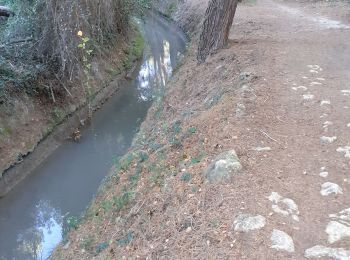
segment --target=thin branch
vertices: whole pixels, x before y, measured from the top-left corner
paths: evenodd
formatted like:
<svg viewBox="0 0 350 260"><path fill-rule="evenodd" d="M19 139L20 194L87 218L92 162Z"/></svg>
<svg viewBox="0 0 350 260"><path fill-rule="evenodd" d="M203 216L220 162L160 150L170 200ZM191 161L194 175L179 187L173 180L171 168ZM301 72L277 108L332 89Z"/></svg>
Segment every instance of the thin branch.
<svg viewBox="0 0 350 260"><path fill-rule="evenodd" d="M56 74L54 74L57 79L59 82L70 96L72 96L72 95L65 85Z"/></svg>
<svg viewBox="0 0 350 260"><path fill-rule="evenodd" d="M266 136L266 137L275 142L279 144L280 144L280 142L273 138L265 132L261 130L259 131Z"/></svg>

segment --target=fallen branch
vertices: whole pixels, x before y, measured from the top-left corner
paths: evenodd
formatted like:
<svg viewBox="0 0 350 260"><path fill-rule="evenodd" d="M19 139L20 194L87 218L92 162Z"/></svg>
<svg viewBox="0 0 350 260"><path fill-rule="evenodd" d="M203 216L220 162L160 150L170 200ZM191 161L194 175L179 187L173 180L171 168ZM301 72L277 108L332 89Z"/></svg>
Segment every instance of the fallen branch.
<svg viewBox="0 0 350 260"><path fill-rule="evenodd" d="M33 41L33 38L25 38L27 39L22 39L16 40L2 44L1 46L0 44L0 48L5 48L5 47L13 44L24 43L30 42Z"/></svg>
<svg viewBox="0 0 350 260"><path fill-rule="evenodd" d="M280 142L270 136L266 133L264 131L260 130L260 132L266 136L266 137L275 142L279 144L280 144Z"/></svg>
<svg viewBox="0 0 350 260"><path fill-rule="evenodd" d="M57 79L61 85L66 91L69 95L70 96L72 96L71 92L70 92L63 82L61 80L57 74L54 74Z"/></svg>

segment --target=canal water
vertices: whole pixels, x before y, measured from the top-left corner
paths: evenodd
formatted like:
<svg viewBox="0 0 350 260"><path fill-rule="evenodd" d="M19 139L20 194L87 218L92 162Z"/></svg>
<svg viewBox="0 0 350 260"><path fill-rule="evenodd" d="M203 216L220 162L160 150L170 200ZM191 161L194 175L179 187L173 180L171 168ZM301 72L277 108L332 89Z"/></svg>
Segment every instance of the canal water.
<svg viewBox="0 0 350 260"><path fill-rule="evenodd" d="M79 217L84 211L98 189L99 185L110 169L115 158L126 153L146 114L159 90L165 86L167 80L171 75L180 57L185 52L186 44L186 38L182 31L176 25L157 15L153 14L140 23L146 42L146 49L141 66L134 79L119 88L116 94L107 101L100 110L95 113L90 126L82 131L82 138L80 142L76 143L68 141L64 143L53 153L22 182L3 198L0 201L0 259L47 259L61 240L67 227L67 220L72 217Z"/></svg>

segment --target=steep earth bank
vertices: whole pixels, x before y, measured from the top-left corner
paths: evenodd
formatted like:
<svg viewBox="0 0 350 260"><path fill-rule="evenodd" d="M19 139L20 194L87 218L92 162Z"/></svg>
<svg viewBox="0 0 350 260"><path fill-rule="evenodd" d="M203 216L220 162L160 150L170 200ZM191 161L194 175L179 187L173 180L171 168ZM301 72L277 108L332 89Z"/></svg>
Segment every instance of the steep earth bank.
<svg viewBox="0 0 350 260"><path fill-rule="evenodd" d="M196 65L196 34L200 20L205 10L206 0L186 1L174 15L194 36L186 57L167 87L164 96L153 105L130 152L115 165L81 224L70 232L65 244L59 246L52 259L114 259L118 258L169 259L308 259L316 258L350 259L350 192L350 159L349 75L350 25L345 21L350 9L348 2L313 3L263 0L241 4L238 8L228 47L213 56L203 65Z"/></svg>

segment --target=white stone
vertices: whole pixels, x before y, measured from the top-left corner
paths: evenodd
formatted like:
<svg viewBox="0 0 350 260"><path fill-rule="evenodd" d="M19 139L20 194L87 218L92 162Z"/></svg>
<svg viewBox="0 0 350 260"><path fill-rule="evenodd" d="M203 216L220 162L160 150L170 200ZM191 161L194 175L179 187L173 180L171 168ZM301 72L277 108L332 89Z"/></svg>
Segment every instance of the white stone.
<svg viewBox="0 0 350 260"><path fill-rule="evenodd" d="M329 217L337 220L340 222L341 222L350 226L350 208L346 208L348 209L345 209L336 214L330 214Z"/></svg>
<svg viewBox="0 0 350 260"><path fill-rule="evenodd" d="M347 127L350 127L350 123L349 124L348 122Z"/></svg>
<svg viewBox="0 0 350 260"><path fill-rule="evenodd" d="M321 68L319 65L307 65L307 67L311 69L318 70Z"/></svg>
<svg viewBox="0 0 350 260"><path fill-rule="evenodd" d="M321 106L326 105L330 105L331 104L330 100L325 100L321 101L321 105L320 103Z"/></svg>
<svg viewBox="0 0 350 260"><path fill-rule="evenodd" d="M311 86L318 85L322 85L322 83L318 82L311 82L310 84Z"/></svg>
<svg viewBox="0 0 350 260"><path fill-rule="evenodd" d="M339 147L336 151L340 153L344 153L344 157L347 158L349 158L350 160L350 146L347 146L343 147Z"/></svg>
<svg viewBox="0 0 350 260"><path fill-rule="evenodd" d="M320 81L325 81L325 78L315 78Z"/></svg>
<svg viewBox="0 0 350 260"><path fill-rule="evenodd" d="M322 183L321 188L322 188L320 192L322 196L328 196L332 194L343 194L341 187L337 184L329 182L327 182L323 184Z"/></svg>
<svg viewBox="0 0 350 260"><path fill-rule="evenodd" d="M299 216L298 218L299 212L297 204L292 200L293 199L283 197L276 192L272 192L270 196L268 197L271 202L273 203L272 208L275 213L281 214L285 216L289 216L290 215L295 221L299 221Z"/></svg>
<svg viewBox="0 0 350 260"><path fill-rule="evenodd" d="M318 74L318 71L314 70L309 70L310 73L313 73Z"/></svg>
<svg viewBox="0 0 350 260"><path fill-rule="evenodd" d="M328 235L328 242L331 244L343 239L344 238L349 238L350 236L350 227L347 226L336 221L331 221L327 226L325 231Z"/></svg>
<svg viewBox="0 0 350 260"><path fill-rule="evenodd" d="M337 140L337 137L335 136L330 137L326 136L323 136L320 138L322 143L332 143Z"/></svg>
<svg viewBox="0 0 350 260"><path fill-rule="evenodd" d="M242 168L242 166L238 157L235 151L233 150L229 150L231 151L224 152L218 155L214 160L207 168L204 173L206 180L211 183L220 182L228 182L232 181L233 177L237 175L241 172Z"/></svg>
<svg viewBox="0 0 350 260"><path fill-rule="evenodd" d="M282 250L282 251L286 251L291 253L295 251L293 239L286 233L282 231L275 229L274 229L271 235L271 239L270 237L272 243L271 248L275 249L279 251Z"/></svg>
<svg viewBox="0 0 350 260"><path fill-rule="evenodd" d="M329 173L327 172L321 172L319 175L319 176L324 178L328 177Z"/></svg>
<svg viewBox="0 0 350 260"><path fill-rule="evenodd" d="M303 91L306 91L307 89L307 87L303 86L299 86L297 87L293 87L291 88L295 91L298 91L299 89Z"/></svg>
<svg viewBox="0 0 350 260"><path fill-rule="evenodd" d="M234 230L240 232L248 232L253 230L257 230L263 228L266 224L266 218L260 215L255 216L248 214L240 214L234 221Z"/></svg>
<svg viewBox="0 0 350 260"><path fill-rule="evenodd" d="M345 93L350 94L350 90L341 90L342 93Z"/></svg>
<svg viewBox="0 0 350 260"><path fill-rule="evenodd" d="M329 126L333 125L333 122L329 121L325 121L327 122L324 122L323 127L325 128Z"/></svg>
<svg viewBox="0 0 350 260"><path fill-rule="evenodd" d="M257 147L252 150L254 150L260 152L266 151L270 151L273 150L269 147Z"/></svg>
<svg viewBox="0 0 350 260"><path fill-rule="evenodd" d="M310 100L314 99L314 95L310 94L304 94L303 97L304 100Z"/></svg>
<svg viewBox="0 0 350 260"><path fill-rule="evenodd" d="M320 245L317 245L313 247L306 250L304 256L307 258L316 258L327 257L331 258L335 260L349 260L350 258L350 250L346 250L342 248L331 248Z"/></svg>

